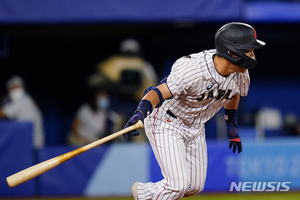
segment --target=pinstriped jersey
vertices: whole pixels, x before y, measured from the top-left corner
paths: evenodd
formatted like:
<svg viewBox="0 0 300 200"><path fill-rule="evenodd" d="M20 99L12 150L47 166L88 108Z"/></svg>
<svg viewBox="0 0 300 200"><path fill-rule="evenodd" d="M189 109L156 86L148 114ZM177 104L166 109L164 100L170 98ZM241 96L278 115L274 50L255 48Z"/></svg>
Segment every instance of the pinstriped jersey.
<svg viewBox="0 0 300 200"><path fill-rule="evenodd" d="M241 96L246 96L248 92L250 81L248 70L244 73L235 72L225 77L219 74L213 62L213 58L216 53L215 49L204 51L180 58L173 65L171 71L167 79L167 85L173 96L171 99L164 101L164 102L160 109L166 112L169 110L180 120L185 124L189 126L207 122L210 119L237 94Z"/></svg>

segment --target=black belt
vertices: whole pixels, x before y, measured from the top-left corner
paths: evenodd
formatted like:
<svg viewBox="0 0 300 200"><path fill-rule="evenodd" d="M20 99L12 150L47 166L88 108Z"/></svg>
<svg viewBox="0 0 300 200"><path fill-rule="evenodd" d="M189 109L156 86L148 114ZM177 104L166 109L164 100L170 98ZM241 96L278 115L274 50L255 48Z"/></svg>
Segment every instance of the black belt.
<svg viewBox="0 0 300 200"><path fill-rule="evenodd" d="M176 119L178 118L169 110L168 109L167 114Z"/></svg>

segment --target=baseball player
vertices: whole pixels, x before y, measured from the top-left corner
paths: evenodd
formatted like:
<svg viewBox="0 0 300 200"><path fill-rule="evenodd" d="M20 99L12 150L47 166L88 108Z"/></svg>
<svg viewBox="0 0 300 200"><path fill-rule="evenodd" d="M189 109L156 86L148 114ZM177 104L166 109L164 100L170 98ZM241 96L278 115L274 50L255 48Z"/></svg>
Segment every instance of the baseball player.
<svg viewBox="0 0 300 200"><path fill-rule="evenodd" d="M229 148L233 147L233 153L242 151L242 143L237 128L237 112L240 96L247 96L250 80L248 70L257 64L253 50L263 47L265 43L257 39L256 31L248 24L236 22L232 22L221 27L215 35L215 49L204 51L179 58L173 65L170 74L155 87L151 86L147 89L134 114L128 121L125 128L140 120L144 122L145 131L165 179L155 183L145 183L135 182L131 188L134 199L179 199L199 193L203 190L206 178L207 166L207 152L204 123L211 119L223 106L225 110L225 122L229 139ZM135 130L127 134L132 136L139 135L139 131Z"/></svg>

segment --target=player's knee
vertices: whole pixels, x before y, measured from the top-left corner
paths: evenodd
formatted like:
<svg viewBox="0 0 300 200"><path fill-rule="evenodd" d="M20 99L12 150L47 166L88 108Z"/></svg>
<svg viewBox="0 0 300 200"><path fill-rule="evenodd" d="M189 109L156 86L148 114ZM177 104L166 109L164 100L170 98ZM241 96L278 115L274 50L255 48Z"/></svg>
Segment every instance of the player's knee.
<svg viewBox="0 0 300 200"><path fill-rule="evenodd" d="M176 197L177 198L182 198L186 193L188 190L190 186L190 178L187 174L186 176L180 177L182 178L177 180L179 181L174 181L174 184L171 184L172 186L168 188L165 188L170 190L171 190L171 191ZM175 194L176 192L176 196Z"/></svg>
<svg viewBox="0 0 300 200"><path fill-rule="evenodd" d="M189 196L197 194L203 191L204 187L204 184L199 184L198 186L190 187L185 194L185 196Z"/></svg>
<svg viewBox="0 0 300 200"><path fill-rule="evenodd" d="M183 183L179 186L177 191L179 192L177 193L184 194L188 191L189 187L189 183L187 182L185 183Z"/></svg>
<svg viewBox="0 0 300 200"><path fill-rule="evenodd" d="M202 184L197 188L195 188L192 192L195 194L197 194L203 191L204 187L204 184Z"/></svg>

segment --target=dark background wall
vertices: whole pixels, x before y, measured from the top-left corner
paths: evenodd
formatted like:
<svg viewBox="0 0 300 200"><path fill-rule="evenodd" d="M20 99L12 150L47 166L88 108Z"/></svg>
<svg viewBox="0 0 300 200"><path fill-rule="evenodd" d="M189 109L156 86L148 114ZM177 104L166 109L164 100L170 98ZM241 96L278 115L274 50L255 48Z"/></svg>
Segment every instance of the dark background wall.
<svg viewBox="0 0 300 200"><path fill-rule="evenodd" d="M156 22L121 22L105 23L101 22L75 23L2 23L0 27L8 37L7 52L6 56L0 58L1 71L0 76L0 93L3 97L6 92L4 85L9 77L16 74L20 75L25 79L29 91L40 106L45 118L46 133L52 136L48 138L48 144L60 144L64 142L64 138L69 128L70 122L79 105L85 100L85 85L86 79L90 74L95 72L95 65L109 56L118 53L119 44L122 40L128 38L135 38L141 43L143 56L153 64L160 78L166 76L173 62L179 57L204 50L214 48L214 34L223 24L229 22L230 18L225 20L205 21L196 21L192 20ZM285 22L249 22L241 18L240 20L251 24L256 30L259 39L268 43L265 47L255 52L259 64L249 71L253 82L257 79L266 81L263 83L272 86L273 80L285 84L284 80L298 80L299 68L298 62L300 41L300 23L291 21ZM293 99L293 95L281 97L279 93L279 98L288 98Z"/></svg>
<svg viewBox="0 0 300 200"><path fill-rule="evenodd" d="M5 26L9 37L8 44L8 55L0 60L2 70L0 77L1 93L5 92L4 84L8 77L15 74L20 74L25 78L31 93L40 101L44 101L50 98L58 98L62 104L68 102L63 106L66 110L73 109L71 105L80 103L80 97L73 98L76 93L81 94L84 89L87 76L95 71L95 65L109 56L117 53L121 41L129 37L135 38L141 43L144 57L152 63L160 77L163 77L172 63L181 56L207 49L214 48L214 34L222 24L218 23L210 24L199 24L195 23L183 24L165 23L167 24L100 24L44 25L17 25ZM255 52L259 64L249 72L252 78L296 78L299 71L298 56L300 28L299 24L252 24L257 31L258 38L268 43L265 47Z"/></svg>

